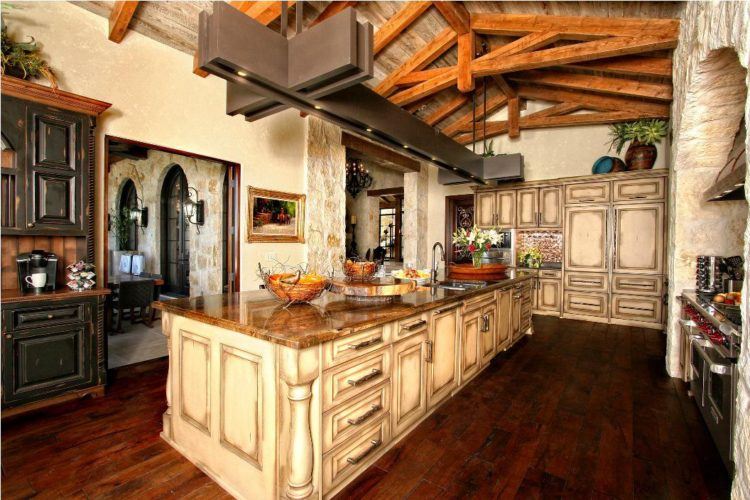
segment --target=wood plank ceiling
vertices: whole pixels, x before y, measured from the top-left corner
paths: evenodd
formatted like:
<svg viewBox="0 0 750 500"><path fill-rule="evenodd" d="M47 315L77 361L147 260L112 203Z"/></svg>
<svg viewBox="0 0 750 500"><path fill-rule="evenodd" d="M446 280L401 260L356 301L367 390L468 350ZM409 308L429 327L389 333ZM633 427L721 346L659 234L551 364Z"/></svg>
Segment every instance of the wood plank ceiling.
<svg viewBox="0 0 750 500"><path fill-rule="evenodd" d="M573 126L619 122L643 118L668 118L672 92L672 49L676 46L679 26L677 19L678 2L365 2L343 1L335 2L304 2L304 25L305 29L351 6L355 8L361 21L371 22L375 28L375 77L367 85L463 145L504 134L517 138L524 129ZM197 45L197 20L200 10L212 10L211 2L94 2L74 3L110 19L110 40L121 41L129 24L130 28L192 55ZM275 30L280 27L281 3L276 1L231 2L234 7ZM288 33L294 33L295 2L289 2ZM521 115L528 101L538 101L544 109ZM480 121L503 109L507 109L507 120Z"/></svg>

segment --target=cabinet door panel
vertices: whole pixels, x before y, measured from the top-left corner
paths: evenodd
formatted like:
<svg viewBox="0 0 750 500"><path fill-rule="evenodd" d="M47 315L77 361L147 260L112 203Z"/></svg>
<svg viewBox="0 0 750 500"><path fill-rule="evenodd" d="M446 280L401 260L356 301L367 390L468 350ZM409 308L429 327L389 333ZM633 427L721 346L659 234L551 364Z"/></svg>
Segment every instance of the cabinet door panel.
<svg viewBox="0 0 750 500"><path fill-rule="evenodd" d="M572 270L598 272L606 272L608 268L607 258L608 254L607 248L608 238L608 206L587 206L585 207L569 207L565 209L566 219L565 242L564 248L565 258L565 271Z"/></svg>
<svg viewBox="0 0 750 500"><path fill-rule="evenodd" d="M654 323L660 323L662 318L662 301L661 297L641 297L629 295L612 295L612 306L611 317L617 319L628 321L634 321Z"/></svg>
<svg viewBox="0 0 750 500"><path fill-rule="evenodd" d="M517 191L517 211L516 209L517 222L516 227L520 228L537 227L538 219L537 220L538 208L538 191L535 187L531 189L522 189Z"/></svg>
<svg viewBox="0 0 750 500"><path fill-rule="evenodd" d="M662 177L653 179L641 179L614 181L613 186L613 200L615 203L620 202L631 202L639 200L654 200L659 201L664 199L665 195L666 178Z"/></svg>
<svg viewBox="0 0 750 500"><path fill-rule="evenodd" d="M516 191L502 191L497 193L496 200L497 215L496 224L498 227L506 229L511 229L516 227Z"/></svg>
<svg viewBox="0 0 750 500"><path fill-rule="evenodd" d="M3 141L2 162L1 166L2 174L1 192L2 206L0 210L1 223L3 230L21 230L25 228L25 204L26 192L25 169L26 147L26 106L24 101L13 97L2 95L2 119L0 127L2 129Z"/></svg>
<svg viewBox="0 0 750 500"><path fill-rule="evenodd" d="M481 192L476 194L475 199L475 222L478 227L490 227L494 226L496 221L495 192Z"/></svg>
<svg viewBox="0 0 750 500"><path fill-rule="evenodd" d="M610 182L586 182L588 183L570 184L565 186L565 204L605 203L610 201Z"/></svg>
<svg viewBox="0 0 750 500"><path fill-rule="evenodd" d="M427 373L428 377L428 407L432 407L450 395L452 391L457 385L457 365L458 335L460 326L458 320L458 308L454 307L448 310L433 313L429 331L431 346L431 361L428 365Z"/></svg>
<svg viewBox="0 0 750 500"><path fill-rule="evenodd" d="M561 305L561 294L562 290L561 281L557 279L549 279L539 278L538 300L537 309L545 311L552 311L559 312Z"/></svg>
<svg viewBox="0 0 750 500"><path fill-rule="evenodd" d="M512 298L513 292L511 288L507 290L502 290L498 292L497 323L497 339L496 341L498 350L503 349L511 341L512 325Z"/></svg>
<svg viewBox="0 0 750 500"><path fill-rule="evenodd" d="M661 296L663 292L664 282L664 278L660 276L618 275L612 275L612 292L620 294L638 295Z"/></svg>
<svg viewBox="0 0 750 500"><path fill-rule="evenodd" d="M393 402L392 406L393 434L397 435L419 419L425 413L427 400L426 395L426 361L426 343L428 339L427 331L395 344L393 360Z"/></svg>
<svg viewBox="0 0 750 500"><path fill-rule="evenodd" d="M462 326L460 338L460 379L459 384L463 384L478 372L480 356L479 355L479 345L483 322L481 309L477 309L463 316Z"/></svg>
<svg viewBox="0 0 750 500"><path fill-rule="evenodd" d="M497 304L495 301L493 304L486 306L482 309L482 315L483 319L481 336L480 341L480 363L483 367L490 362L496 353L496 345L497 325L496 316Z"/></svg>
<svg viewBox="0 0 750 500"><path fill-rule="evenodd" d="M521 316L522 310L521 312L522 305L521 303L520 292L514 290L514 294L512 298L511 326L512 334L512 340L514 341L520 337L522 332L521 328L521 324L522 320Z"/></svg>
<svg viewBox="0 0 750 500"><path fill-rule="evenodd" d="M566 290L563 295L563 312L567 314L600 317L606 318L608 314L608 295L603 293L597 293L573 291Z"/></svg>
<svg viewBox="0 0 750 500"><path fill-rule="evenodd" d="M563 223L562 198L562 189L559 187L539 188L539 227L552 228L557 228L562 227Z"/></svg>
<svg viewBox="0 0 750 500"><path fill-rule="evenodd" d="M53 114L40 110L33 113L32 128L32 167L41 167L74 171L76 167L76 144L79 132L77 119L63 114Z"/></svg>
<svg viewBox="0 0 750 500"><path fill-rule="evenodd" d="M620 273L648 273L661 274L663 270L664 222L664 207L663 203L647 204L638 204L620 205L615 207L614 216L614 223L615 231L614 238L613 271Z"/></svg>
<svg viewBox="0 0 750 500"><path fill-rule="evenodd" d="M35 224L56 225L76 225L76 219L75 206L76 180L75 176L54 174L45 172L33 172L33 184L34 188L33 197L35 204L32 212L36 215Z"/></svg>

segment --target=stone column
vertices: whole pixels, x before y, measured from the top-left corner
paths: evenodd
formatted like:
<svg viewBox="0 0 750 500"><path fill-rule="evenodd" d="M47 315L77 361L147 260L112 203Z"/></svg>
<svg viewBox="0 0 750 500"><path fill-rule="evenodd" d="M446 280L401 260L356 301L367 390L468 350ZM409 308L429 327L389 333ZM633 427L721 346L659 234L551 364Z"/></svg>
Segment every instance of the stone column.
<svg viewBox="0 0 750 500"><path fill-rule="evenodd" d="M403 244L403 258L405 264L412 264L419 268L425 268L428 263L428 247L431 242L427 242L427 213L428 191L428 165L421 165L421 171L404 174L404 211L402 224Z"/></svg>

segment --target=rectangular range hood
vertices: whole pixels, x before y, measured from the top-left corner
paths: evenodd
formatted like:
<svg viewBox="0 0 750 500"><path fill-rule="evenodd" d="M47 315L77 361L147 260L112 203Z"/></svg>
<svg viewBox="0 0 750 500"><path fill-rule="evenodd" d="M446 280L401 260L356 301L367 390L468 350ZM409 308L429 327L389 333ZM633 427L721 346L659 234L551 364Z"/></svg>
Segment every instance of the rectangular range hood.
<svg viewBox="0 0 750 500"><path fill-rule="evenodd" d="M515 181L522 181L524 178L524 167L523 156L519 153L514 153L510 154L500 154L490 157L484 157L481 166L481 170L476 174L485 181L494 181L498 182ZM449 171L441 169L438 173L438 182L445 185L460 184L469 182L464 178L454 175Z"/></svg>

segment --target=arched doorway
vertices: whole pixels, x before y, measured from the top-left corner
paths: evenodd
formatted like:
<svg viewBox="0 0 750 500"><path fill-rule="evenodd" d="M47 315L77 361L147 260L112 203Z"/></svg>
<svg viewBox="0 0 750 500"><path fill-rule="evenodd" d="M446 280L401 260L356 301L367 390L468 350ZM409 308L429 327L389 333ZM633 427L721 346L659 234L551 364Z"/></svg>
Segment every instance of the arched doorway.
<svg viewBox="0 0 750 500"><path fill-rule="evenodd" d="M189 247L189 226L184 215L184 203L188 198L186 177L182 169L178 164L170 169L165 178L161 195L161 240L162 244L161 261L161 269L165 284L163 289L164 293L180 296L188 296L190 292L189 279L190 264Z"/></svg>
<svg viewBox="0 0 750 500"><path fill-rule="evenodd" d="M134 183L132 179L128 179L123 186L120 197L119 206L120 215L125 210L130 210L138 208L137 197L137 191ZM135 220L129 224L128 236L124 247L120 250L125 250L136 251L138 248L138 234Z"/></svg>

